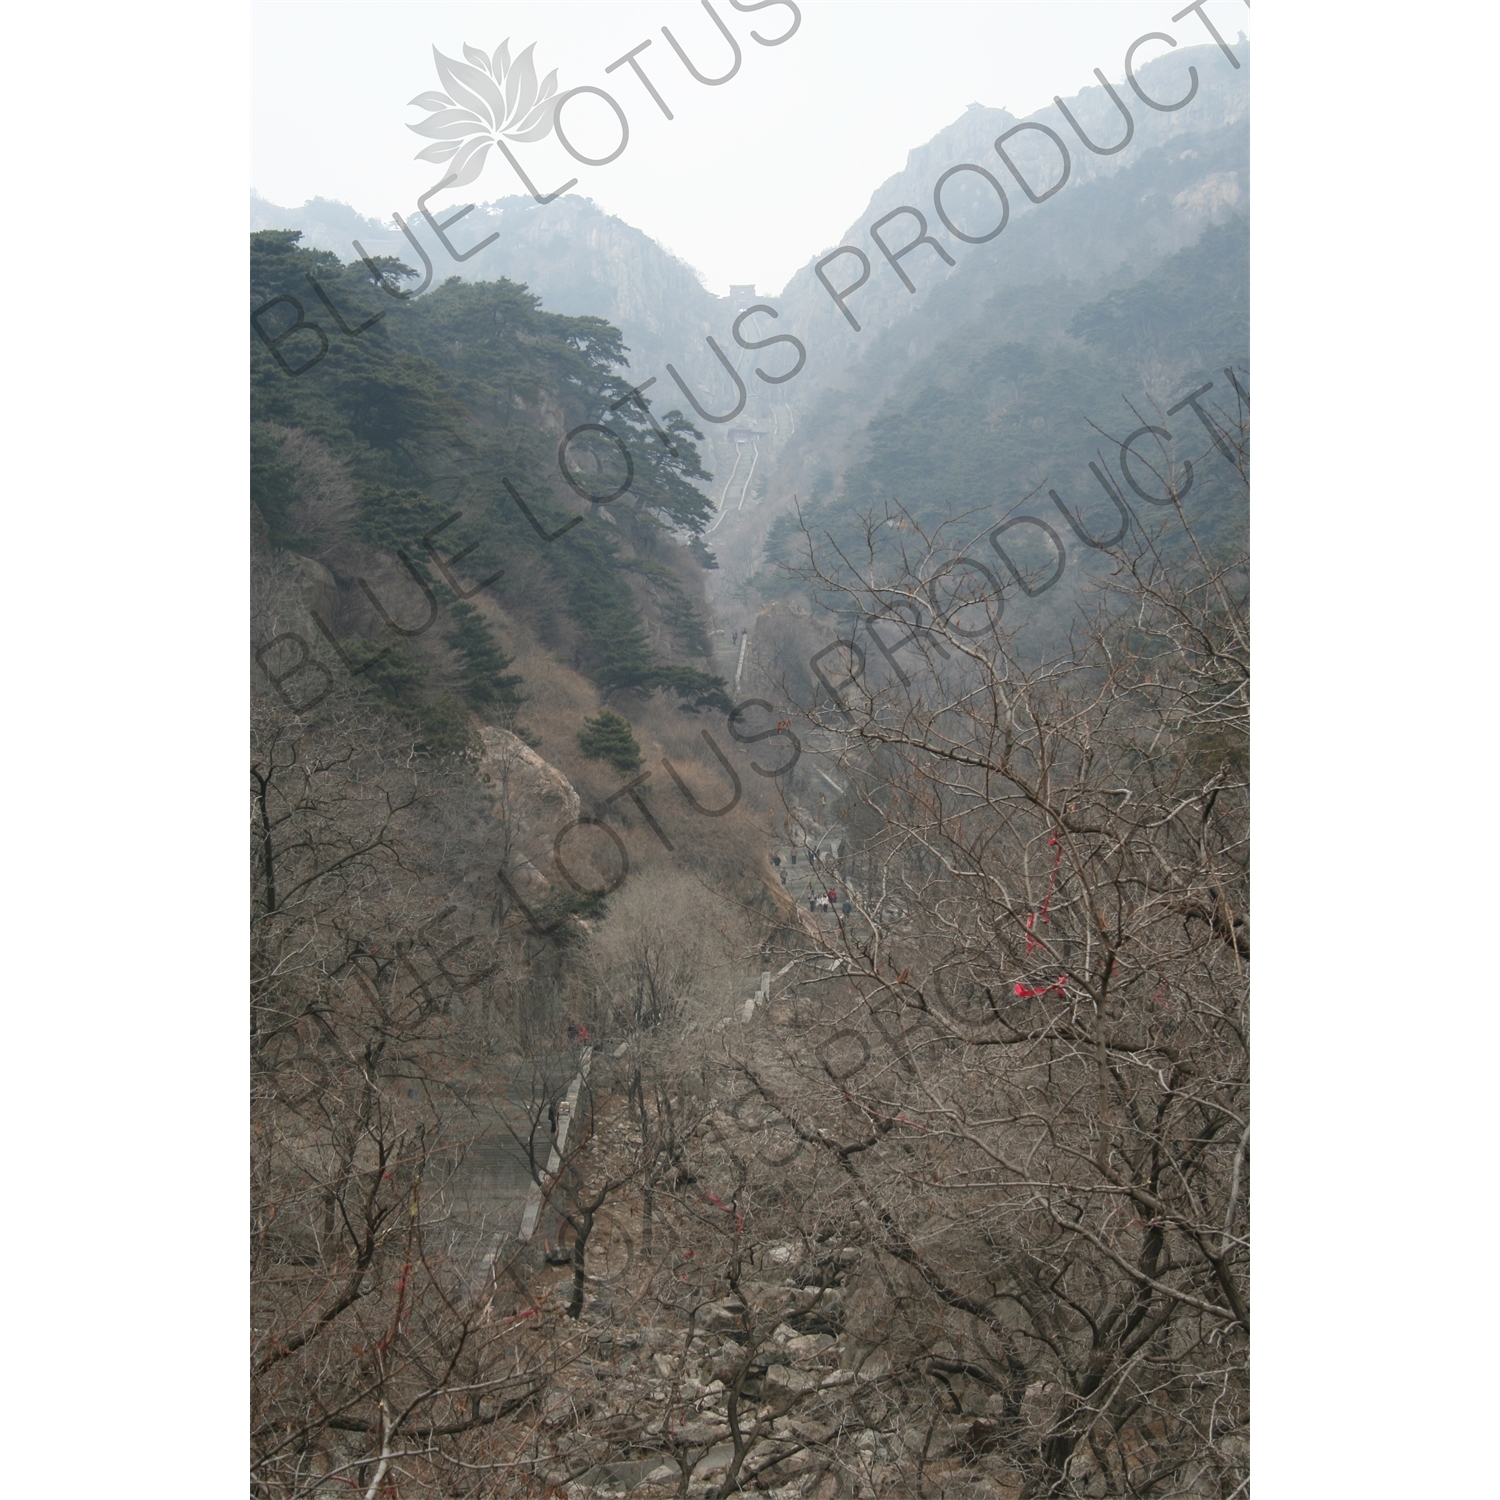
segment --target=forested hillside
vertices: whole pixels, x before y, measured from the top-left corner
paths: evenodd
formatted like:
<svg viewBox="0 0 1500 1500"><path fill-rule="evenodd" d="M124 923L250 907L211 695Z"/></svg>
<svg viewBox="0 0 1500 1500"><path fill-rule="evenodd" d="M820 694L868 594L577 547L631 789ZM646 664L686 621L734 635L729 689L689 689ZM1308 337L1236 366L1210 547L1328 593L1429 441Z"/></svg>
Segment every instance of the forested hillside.
<svg viewBox="0 0 1500 1500"><path fill-rule="evenodd" d="M667 360L706 375L712 360L699 369L705 334L724 336L721 323L728 302L705 289L697 273L638 229L605 212L588 199L570 194L543 206L522 195L478 204L452 231L453 242L463 251L478 250L462 263L453 261L414 205L391 205L400 213L411 238L395 224L361 216L346 205L317 199L298 208L282 207L251 196L252 228L299 228L305 248L331 251L347 262L356 258L355 241L374 257L391 256L416 265L426 274L420 257L425 253L439 283L449 273L471 282L509 281L528 287L551 312L604 318L621 331L634 369L660 375Z"/></svg>
<svg viewBox="0 0 1500 1500"><path fill-rule="evenodd" d="M759 588L772 596L795 587L804 529L851 555L862 553L871 514L891 525L875 555L895 559L910 525L932 534L940 526L957 550L1021 512L1046 519L1059 535L1053 542L1020 529L1003 544L1029 587L1043 583L1065 552L1064 568L1046 602L1028 601L988 546L969 551L1000 573L1015 603L1055 637L1078 606L1080 585L1107 560L1095 544L1119 533L1129 507L1149 520L1173 491L1192 515L1200 542L1227 555L1244 546L1248 523L1239 458L1222 436L1237 431L1248 404L1249 294L1248 223L1237 216L1164 261L1153 274L1093 300L1080 282L1053 281L1026 288L1024 295L998 293L966 324L905 371L905 379L863 428L848 437L853 454L835 477L828 429L838 429L842 407L831 401L813 415L787 461L822 462L799 507L782 512L770 530ZM1186 408L1166 416L1168 405L1207 386L1199 400L1215 430ZM1146 424L1169 435L1137 434L1131 458L1121 465L1121 441ZM1158 476L1170 468L1176 476L1171 488Z"/></svg>
<svg viewBox="0 0 1500 1500"><path fill-rule="evenodd" d="M625 478L620 450L594 430L568 440L564 476L558 450L571 429L596 423L626 393L619 333L600 319L547 314L532 295L509 283L448 283L407 302L396 289L416 274L393 260L381 263L386 280L378 289L361 264L346 268L332 253L300 250L295 232L267 231L252 236L252 505L272 544L322 563L341 542L361 541L411 570L389 607L392 615L421 618L421 589L442 588L427 536L445 557L466 549L463 571L470 584L501 571L490 595L515 608L606 692L670 690L686 705L723 704L721 685L701 664L705 653L700 567L713 561L700 542L692 563L680 542L697 541L708 516L693 430L677 412L662 420L663 439L633 401L609 415L616 430L628 433L632 473L626 503L591 506L579 492L608 499ZM439 666L441 631L418 646L405 644L410 631L366 672L394 700L431 717L427 680ZM380 604L349 577L338 578L337 618L324 621L357 661L381 627ZM348 498L322 495L302 460L309 439L347 476ZM465 661L486 649L471 623L454 649ZM542 539L588 508L594 524L573 526L552 543ZM458 685L458 696L476 708L475 690Z"/></svg>

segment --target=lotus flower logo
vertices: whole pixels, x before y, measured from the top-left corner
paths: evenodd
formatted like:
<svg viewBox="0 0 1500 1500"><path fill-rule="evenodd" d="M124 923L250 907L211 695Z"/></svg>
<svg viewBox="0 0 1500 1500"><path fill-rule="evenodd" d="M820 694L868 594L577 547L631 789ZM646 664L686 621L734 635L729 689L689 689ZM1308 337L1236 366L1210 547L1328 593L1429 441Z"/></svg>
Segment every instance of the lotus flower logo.
<svg viewBox="0 0 1500 1500"><path fill-rule="evenodd" d="M522 144L541 140L552 131L558 99L555 68L538 87L531 44L512 62L507 39L490 56L464 43L465 63L449 59L433 47L436 70L448 93L432 91L418 95L409 104L431 111L427 119L408 128L437 142L418 153L415 159L446 164L450 187L464 186L479 177L489 150L501 138Z"/></svg>

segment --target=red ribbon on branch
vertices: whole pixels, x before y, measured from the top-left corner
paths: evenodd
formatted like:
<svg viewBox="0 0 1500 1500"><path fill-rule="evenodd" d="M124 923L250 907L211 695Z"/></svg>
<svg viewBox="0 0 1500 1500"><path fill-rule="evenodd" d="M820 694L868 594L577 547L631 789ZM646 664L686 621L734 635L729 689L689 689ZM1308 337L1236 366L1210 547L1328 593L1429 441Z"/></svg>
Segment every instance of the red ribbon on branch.
<svg viewBox="0 0 1500 1500"><path fill-rule="evenodd" d="M1050 925L1049 909L1062 856L1062 851L1058 832L1048 837L1048 845L1057 849L1053 868L1044 900L1040 909L1040 919L1043 924ZM1039 913L1032 912L1026 917L1026 954L1030 955L1039 941L1032 936L1034 922Z"/></svg>
<svg viewBox="0 0 1500 1500"><path fill-rule="evenodd" d="M411 1262L408 1258L405 1264L398 1283L398 1301L396 1315L391 1326L377 1344L378 1349L382 1354L389 1349L399 1331L403 1331L403 1314L405 1310L405 1295L408 1281L411 1271Z"/></svg>
<svg viewBox="0 0 1500 1500"><path fill-rule="evenodd" d="M1054 993L1060 998L1065 998L1066 973L1053 984L1042 988L1034 988L1017 981L1014 986L1014 993L1019 998L1041 998Z"/></svg>
<svg viewBox="0 0 1500 1500"><path fill-rule="evenodd" d="M710 1192L705 1192L702 1196L703 1201L709 1202L727 1213L732 1213L736 1219L737 1225L737 1232L743 1233L743 1219L741 1213L729 1205L724 1204L719 1198Z"/></svg>

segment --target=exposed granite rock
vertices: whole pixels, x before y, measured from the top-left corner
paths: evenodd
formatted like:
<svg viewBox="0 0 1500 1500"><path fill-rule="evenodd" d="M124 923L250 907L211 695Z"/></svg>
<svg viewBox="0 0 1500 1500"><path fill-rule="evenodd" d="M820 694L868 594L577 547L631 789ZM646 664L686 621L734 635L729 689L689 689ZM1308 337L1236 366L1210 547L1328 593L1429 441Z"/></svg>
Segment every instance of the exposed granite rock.
<svg viewBox="0 0 1500 1500"><path fill-rule="evenodd" d="M502 728L486 725L479 730L484 744L478 773L495 797L495 813L505 826L504 862L510 879L521 889L545 886L557 832L579 816L580 797L566 776L513 734Z"/></svg>

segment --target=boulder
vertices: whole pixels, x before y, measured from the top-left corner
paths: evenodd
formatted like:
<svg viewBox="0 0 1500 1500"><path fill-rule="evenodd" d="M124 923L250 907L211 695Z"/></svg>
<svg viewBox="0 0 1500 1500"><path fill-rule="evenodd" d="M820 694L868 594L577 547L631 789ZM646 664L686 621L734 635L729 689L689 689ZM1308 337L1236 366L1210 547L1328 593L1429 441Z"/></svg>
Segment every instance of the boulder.
<svg viewBox="0 0 1500 1500"><path fill-rule="evenodd" d="M483 746L477 774L492 796L494 814L505 826L504 866L509 880L523 893L546 886L552 866L555 835L579 816L580 798L566 776L510 731L487 724L480 729Z"/></svg>
<svg viewBox="0 0 1500 1500"><path fill-rule="evenodd" d="M698 1328L703 1333L727 1333L740 1331L741 1325L740 1319L746 1310L743 1302L732 1298L716 1303L710 1303L698 1308L695 1321Z"/></svg>
<svg viewBox="0 0 1500 1500"><path fill-rule="evenodd" d="M772 1364L766 1370L764 1389L767 1398L797 1396L815 1388L819 1382L817 1376L782 1364Z"/></svg>

